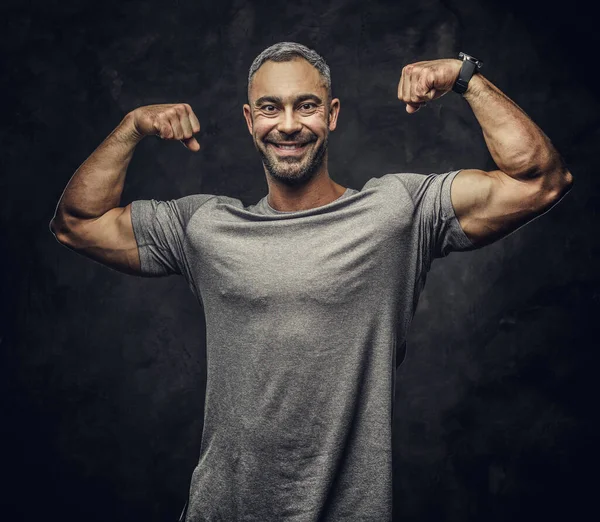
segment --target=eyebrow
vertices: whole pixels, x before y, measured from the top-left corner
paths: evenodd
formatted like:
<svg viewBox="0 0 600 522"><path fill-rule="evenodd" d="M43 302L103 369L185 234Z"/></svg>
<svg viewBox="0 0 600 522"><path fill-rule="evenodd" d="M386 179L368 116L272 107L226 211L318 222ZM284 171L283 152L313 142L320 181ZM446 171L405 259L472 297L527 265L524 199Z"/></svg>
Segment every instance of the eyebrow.
<svg viewBox="0 0 600 522"><path fill-rule="evenodd" d="M262 96L254 102L255 106L261 105L262 103L269 102L279 104L283 104L283 99L278 96ZM321 98L314 94L308 93L304 93L299 95L294 99L294 103L298 103L310 99L314 99L317 103L322 104Z"/></svg>

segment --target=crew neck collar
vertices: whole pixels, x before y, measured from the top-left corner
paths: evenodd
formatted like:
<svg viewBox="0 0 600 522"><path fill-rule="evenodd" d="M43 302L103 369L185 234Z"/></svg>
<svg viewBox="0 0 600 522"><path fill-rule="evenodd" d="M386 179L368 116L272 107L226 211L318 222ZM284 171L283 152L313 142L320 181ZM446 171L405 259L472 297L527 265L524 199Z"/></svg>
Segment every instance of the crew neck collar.
<svg viewBox="0 0 600 522"><path fill-rule="evenodd" d="M292 211L281 211L277 210L270 206L268 200L268 196L264 196L265 205L270 212L278 214L290 214L312 210L319 209L331 204L345 197L350 193L352 189L348 187L343 194L334 200L326 204L319 207L315 207L308 209Z"/></svg>

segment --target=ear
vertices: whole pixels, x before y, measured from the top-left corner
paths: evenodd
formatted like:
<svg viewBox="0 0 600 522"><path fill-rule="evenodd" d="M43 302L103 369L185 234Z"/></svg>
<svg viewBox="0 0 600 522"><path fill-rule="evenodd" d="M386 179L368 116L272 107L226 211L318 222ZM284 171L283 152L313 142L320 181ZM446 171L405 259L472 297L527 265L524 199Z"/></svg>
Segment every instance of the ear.
<svg viewBox="0 0 600 522"><path fill-rule="evenodd" d="M248 128L250 134L253 135L253 126L251 110L249 105L244 103L243 108L243 112Z"/></svg>
<svg viewBox="0 0 600 522"><path fill-rule="evenodd" d="M337 98L333 98L330 104L328 117L330 118L328 124L330 132L331 131L335 130L337 123L337 119L339 114L340 106L340 100Z"/></svg>

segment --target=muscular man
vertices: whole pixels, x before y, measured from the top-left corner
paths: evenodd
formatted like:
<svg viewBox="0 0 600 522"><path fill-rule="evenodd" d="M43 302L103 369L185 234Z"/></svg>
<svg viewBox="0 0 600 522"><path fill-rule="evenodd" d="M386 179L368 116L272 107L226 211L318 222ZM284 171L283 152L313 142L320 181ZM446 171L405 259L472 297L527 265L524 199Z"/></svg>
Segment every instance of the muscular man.
<svg viewBox="0 0 600 522"><path fill-rule="evenodd" d="M205 311L207 334L207 386L200 460L191 477L186 521L386 521L392 517L392 428L396 347L403 342L432 261L454 251L472 250L500 239L551 208L569 190L573 180L550 141L516 104L478 73L471 78L463 96L473 110L498 170L463 169L439 174L391 173L369 179L361 190L345 187L328 177L328 134L336 128L341 101L332 97L329 67L316 52L296 43L283 42L264 50L251 65L243 114L265 170L269 193L254 205L244 206L240 200L221 195L197 194L170 201L137 200L121 208L120 201L126 170L136 145L147 134L181 141L193 152L201 148L194 137L201 127L190 105L183 103L140 107L129 114L73 175L62 196L50 226L58 241L77 252L125 273L146 276L183 275ZM453 89L463 62L457 59L442 59L408 64L402 71L397 95L409 114Z"/></svg>

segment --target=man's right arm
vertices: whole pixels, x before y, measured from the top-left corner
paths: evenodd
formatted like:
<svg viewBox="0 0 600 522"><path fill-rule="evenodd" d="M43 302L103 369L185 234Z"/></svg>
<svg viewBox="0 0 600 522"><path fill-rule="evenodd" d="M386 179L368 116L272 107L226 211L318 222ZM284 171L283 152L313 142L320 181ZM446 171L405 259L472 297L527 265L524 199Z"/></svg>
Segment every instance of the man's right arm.
<svg viewBox="0 0 600 522"><path fill-rule="evenodd" d="M58 241L74 251L124 273L141 275L140 261L137 243L134 235L131 214L131 204L124 207L119 207L127 169L136 146L146 135L157 134L162 138L181 140L191 151L198 151L200 146L192 135L200 131L199 123L190 106L182 103L145 106L128 113L117 127L75 172L62 195L53 218L50 223L50 228Z"/></svg>

